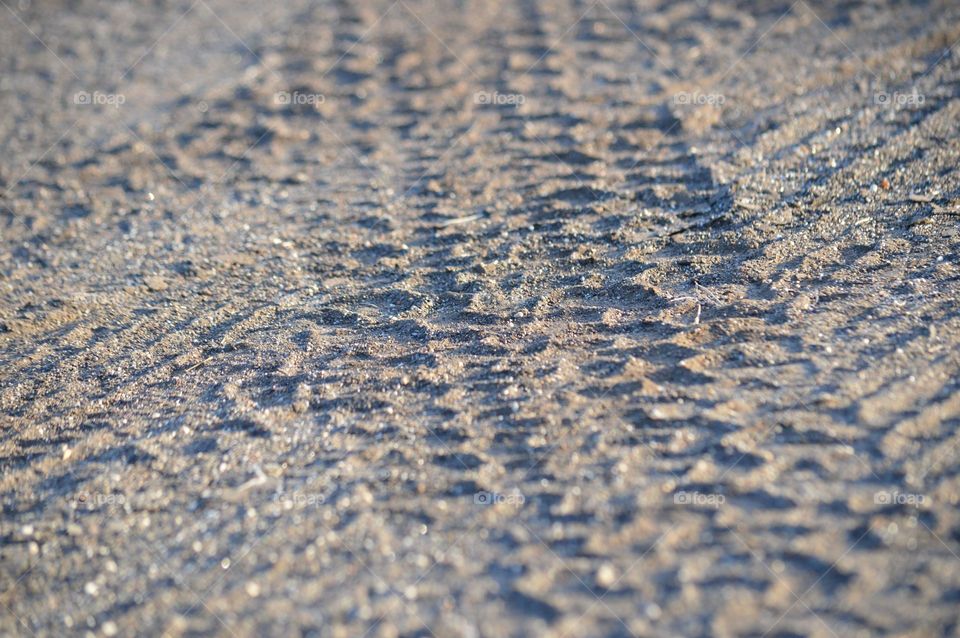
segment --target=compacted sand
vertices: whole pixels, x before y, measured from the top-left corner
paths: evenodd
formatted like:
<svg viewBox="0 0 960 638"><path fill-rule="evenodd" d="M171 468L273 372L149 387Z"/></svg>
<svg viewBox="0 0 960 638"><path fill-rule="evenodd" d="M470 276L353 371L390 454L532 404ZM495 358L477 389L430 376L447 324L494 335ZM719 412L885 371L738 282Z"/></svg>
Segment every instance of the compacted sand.
<svg viewBox="0 0 960 638"><path fill-rule="evenodd" d="M960 46L960 6L955 2L719 2L598 0L292 2L2 0L0 42L0 635L615 636L780 636L957 635L960 625Z"/></svg>

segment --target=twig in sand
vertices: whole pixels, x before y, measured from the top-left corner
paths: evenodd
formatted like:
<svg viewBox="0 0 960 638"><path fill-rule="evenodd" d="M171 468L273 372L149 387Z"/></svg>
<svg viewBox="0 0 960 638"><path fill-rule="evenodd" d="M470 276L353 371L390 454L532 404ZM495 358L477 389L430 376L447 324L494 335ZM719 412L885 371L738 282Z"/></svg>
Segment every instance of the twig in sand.
<svg viewBox="0 0 960 638"><path fill-rule="evenodd" d="M467 216L445 220L437 224L437 227L443 228L444 227L462 224L470 222L481 218L483 216L480 214L476 214Z"/></svg>
<svg viewBox="0 0 960 638"><path fill-rule="evenodd" d="M700 284L695 279L694 284L698 292L698 293L702 293L705 298L714 305L720 305L721 301L717 295L707 288Z"/></svg>
<svg viewBox="0 0 960 638"><path fill-rule="evenodd" d="M191 371L204 364L208 363L211 359L210 357L207 357L191 366L185 369L184 371Z"/></svg>

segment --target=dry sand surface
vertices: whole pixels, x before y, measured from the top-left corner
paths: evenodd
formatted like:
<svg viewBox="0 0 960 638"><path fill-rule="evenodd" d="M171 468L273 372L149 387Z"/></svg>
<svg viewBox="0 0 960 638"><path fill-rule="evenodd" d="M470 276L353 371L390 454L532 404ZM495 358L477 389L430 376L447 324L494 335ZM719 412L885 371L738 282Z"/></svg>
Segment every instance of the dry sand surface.
<svg viewBox="0 0 960 638"><path fill-rule="evenodd" d="M620 0L229 2L225 0L1 0L0 40L0 636L452 636L956 636L960 629L960 49L960 4L952 2L715 2Z"/></svg>

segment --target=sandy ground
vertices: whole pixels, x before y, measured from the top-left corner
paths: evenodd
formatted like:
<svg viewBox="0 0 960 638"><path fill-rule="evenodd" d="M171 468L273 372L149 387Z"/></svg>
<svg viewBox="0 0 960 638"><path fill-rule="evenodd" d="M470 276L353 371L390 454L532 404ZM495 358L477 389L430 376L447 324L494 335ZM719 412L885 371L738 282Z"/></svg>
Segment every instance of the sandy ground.
<svg viewBox="0 0 960 638"><path fill-rule="evenodd" d="M960 633L960 46L960 6L955 2L716 2L599 0L292 2L3 0L0 10L0 487L0 635L609 636L928 636Z"/></svg>

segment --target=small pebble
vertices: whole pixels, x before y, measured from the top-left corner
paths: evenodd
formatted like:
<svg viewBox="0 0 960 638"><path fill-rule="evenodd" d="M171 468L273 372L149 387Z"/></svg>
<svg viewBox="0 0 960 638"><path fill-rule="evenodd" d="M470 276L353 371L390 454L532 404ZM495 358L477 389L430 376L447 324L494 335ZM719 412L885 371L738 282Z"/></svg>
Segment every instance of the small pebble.
<svg viewBox="0 0 960 638"><path fill-rule="evenodd" d="M615 568L608 563L604 563L597 571L595 579L598 586L607 589L613 586L617 581L617 574Z"/></svg>
<svg viewBox="0 0 960 638"><path fill-rule="evenodd" d="M165 290L168 286L166 282L162 277L158 276L152 276L145 278L144 282L149 290L156 292Z"/></svg>

